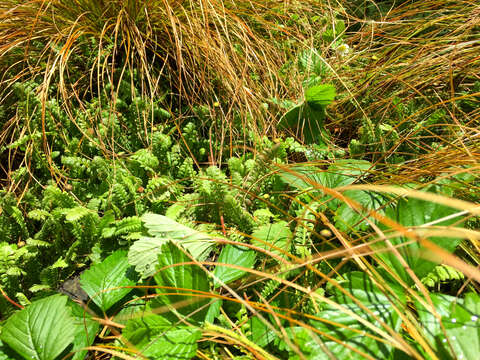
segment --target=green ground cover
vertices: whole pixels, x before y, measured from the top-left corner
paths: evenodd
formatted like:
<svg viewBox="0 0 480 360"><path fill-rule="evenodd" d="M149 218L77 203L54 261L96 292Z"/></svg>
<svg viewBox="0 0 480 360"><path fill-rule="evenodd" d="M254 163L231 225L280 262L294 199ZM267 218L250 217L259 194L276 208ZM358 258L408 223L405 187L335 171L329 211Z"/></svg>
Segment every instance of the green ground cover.
<svg viewBox="0 0 480 360"><path fill-rule="evenodd" d="M480 6L470 1L259 1L77 1L63 0L18 2L0 0L0 243L0 357L7 359L119 358L138 359L477 359L480 353L479 242L480 161L479 145L480 91Z"/></svg>

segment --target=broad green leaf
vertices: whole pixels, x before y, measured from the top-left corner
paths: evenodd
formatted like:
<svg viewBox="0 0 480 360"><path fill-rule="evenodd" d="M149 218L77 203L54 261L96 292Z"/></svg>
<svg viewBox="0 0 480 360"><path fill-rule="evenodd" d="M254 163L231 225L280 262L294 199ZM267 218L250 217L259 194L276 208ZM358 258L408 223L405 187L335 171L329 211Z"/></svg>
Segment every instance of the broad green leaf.
<svg viewBox="0 0 480 360"><path fill-rule="evenodd" d="M128 255L129 263L134 266L139 273L145 278L154 275L156 266L158 263L158 255L163 245L170 241L180 244L198 261L202 261L206 259L215 243L212 237L207 234L194 230L175 221L165 216L148 213L142 216L142 220L147 228L152 237L144 237L134 243L131 247Z"/></svg>
<svg viewBox="0 0 480 360"><path fill-rule="evenodd" d="M66 305L68 297L60 295L55 295L36 301L24 309L16 313L8 319L2 330L1 340L26 359L49 360L53 360L64 351L66 347L74 341L74 336L76 328L70 313L70 309Z"/></svg>
<svg viewBox="0 0 480 360"><path fill-rule="evenodd" d="M269 251L282 257L287 257L286 253L289 252L292 240L292 233L289 228L288 223L284 221L274 223L260 226L257 230L253 232L252 237L252 244Z"/></svg>
<svg viewBox="0 0 480 360"><path fill-rule="evenodd" d="M462 299L440 294L429 294L436 311L441 317L445 332L443 331L438 319L434 316L430 310L426 309L417 302L417 309L421 322L425 328L424 332L426 337L441 359L458 359L473 360L477 359L480 352L480 298L479 294L469 293Z"/></svg>
<svg viewBox="0 0 480 360"><path fill-rule="evenodd" d="M215 319L219 316L221 308L223 303L222 299L216 299L212 300L211 299L211 304L208 308L208 310L205 318L205 322L208 322L213 324Z"/></svg>
<svg viewBox="0 0 480 360"><path fill-rule="evenodd" d="M75 360L80 360L84 359L87 353L87 350L80 350L91 345L94 341L98 333L99 329L99 323L96 321L91 319L91 316L82 309L78 304L70 300L69 299L68 304L71 310L73 319L73 323L75 326L75 331L72 351L74 352L72 359Z"/></svg>
<svg viewBox="0 0 480 360"><path fill-rule="evenodd" d="M349 185L360 179L366 175L368 170L372 168L373 166L370 162L362 160L350 159L338 160L326 169L322 169L316 166L295 166L291 168L293 172L281 172L280 176L282 180L291 186L296 188L301 191L312 189L313 185L309 183L306 179L308 179L314 183L317 183L328 188L334 188Z"/></svg>
<svg viewBox="0 0 480 360"><path fill-rule="evenodd" d="M356 271L343 275L344 280L338 281L341 286L356 299L365 304L371 303L374 306L386 306L383 304L389 304L391 299L395 298L398 306L404 306L407 300L404 289L399 285L389 282L384 284L384 286L392 291L388 296L382 292L380 290L365 273L359 271ZM334 298L336 302L344 304L353 302L352 298L332 286L329 292L333 292Z"/></svg>
<svg viewBox="0 0 480 360"><path fill-rule="evenodd" d="M147 301L140 298L136 298L135 300L131 300L126 304L122 305L121 309L117 312L115 314L113 321L120 324L125 325L128 320L142 316L145 314Z"/></svg>
<svg viewBox="0 0 480 360"><path fill-rule="evenodd" d="M166 360L171 359L190 359L195 356L197 348L197 341L201 336L201 332L194 328L182 326L172 326L169 322L159 315L149 315L145 317L129 320L122 334L125 339L126 339L140 351L142 355L150 359Z"/></svg>
<svg viewBox="0 0 480 360"><path fill-rule="evenodd" d="M292 128L296 126L301 122L303 118L303 113L304 105L302 102L301 104L297 104L295 105L286 112L282 118L279 123L279 127L288 128Z"/></svg>
<svg viewBox="0 0 480 360"><path fill-rule="evenodd" d="M305 93L305 101L294 106L286 112L277 125L281 128L296 128L300 130L306 143L317 143L328 136L323 126L325 115L325 107L335 99L335 88L333 85L325 84L313 86L307 89Z"/></svg>
<svg viewBox="0 0 480 360"><path fill-rule="evenodd" d="M345 24L343 20L337 20L334 27L332 23L332 26L322 33L322 38L328 43L330 43L333 42L336 38L338 42L341 38L342 33L345 31Z"/></svg>
<svg viewBox="0 0 480 360"><path fill-rule="evenodd" d="M237 245L227 244L222 250L217 261L219 263L237 265L246 268L252 268L255 262L256 254L253 250L249 250L248 248ZM238 279L246 273L245 271L225 266L217 265L213 274L225 283L228 283ZM215 287L220 286L220 283L216 283Z"/></svg>
<svg viewBox="0 0 480 360"><path fill-rule="evenodd" d="M199 322L204 321L208 308L206 305L211 299L200 296L190 290L195 290L209 293L209 283L206 273L199 267L193 264L172 266L173 265L191 262L191 259L185 254L172 242L162 245L161 253L158 257L158 267L159 271L154 276L156 283L161 287L156 289L158 294L171 294L169 295L159 295L153 301L154 306L163 305L172 305L172 312L180 316L189 316L189 321L193 319ZM189 315L196 310L199 310L193 315Z"/></svg>
<svg viewBox="0 0 480 360"><path fill-rule="evenodd" d="M359 213L351 207L345 202L341 203L334 218L335 220L335 227L340 230L346 232L362 230L366 230L370 226L364 219L364 215L366 215L368 210L375 210L382 215L384 211L382 208L388 200L387 198L381 195L367 191L350 190L343 192L343 195L361 205L364 210Z"/></svg>
<svg viewBox="0 0 480 360"><path fill-rule="evenodd" d="M396 207L388 207L385 212L386 216L406 227L419 226L441 219L456 212L456 210L452 208L432 202L411 198L403 198L397 201ZM437 264L433 262L426 260L422 254L425 250L418 242L403 246L401 245L411 240L404 237L389 239L394 246L398 246L398 250L409 266L419 278L425 277L428 273L434 269ZM409 284L413 284L413 280L407 273L405 269L395 255L390 252L382 252L377 255L389 266L394 269L399 276ZM443 237L431 237L428 239L450 253L454 251L461 241L461 238ZM454 218L434 224L438 226L447 226L457 222L459 218ZM382 245L378 245L377 248Z"/></svg>
<svg viewBox="0 0 480 360"><path fill-rule="evenodd" d="M128 341L137 346L142 347L148 344L151 336L174 328L170 322L162 316L154 314L150 314L140 317L136 317L127 321L125 328L123 329L122 336L129 340Z"/></svg>
<svg viewBox="0 0 480 360"><path fill-rule="evenodd" d="M293 129L298 128L305 141L305 142L310 144L318 142L322 140L322 137L328 137L323 126L325 115L325 110L322 108L314 108L305 103L300 104L295 106L285 113L285 114L278 123L279 128Z"/></svg>
<svg viewBox="0 0 480 360"><path fill-rule="evenodd" d="M130 248L128 254L128 261L130 265L135 266L135 270L140 274L143 279L154 275L156 271L156 266L158 263L158 255L160 254L162 245L168 241L164 239L149 237L142 237L142 238L134 242Z"/></svg>
<svg viewBox="0 0 480 360"><path fill-rule="evenodd" d="M368 175L368 171L372 169L373 165L369 162L365 160L353 159L342 159L337 161L328 167L325 186L332 188L340 187L349 185L359 180Z"/></svg>
<svg viewBox="0 0 480 360"><path fill-rule="evenodd" d="M328 105L333 102L336 95L335 86L328 84L318 85L310 88L306 90L305 95L305 102L313 109L318 110L322 110Z"/></svg>
<svg viewBox="0 0 480 360"><path fill-rule="evenodd" d="M106 311L130 292L133 288L124 288L127 286L133 286L136 284L134 271L129 264L125 251L117 251L109 256L102 262L93 266L82 274L80 278L80 283L83 289L89 296L92 300L101 310Z"/></svg>
<svg viewBox="0 0 480 360"><path fill-rule="evenodd" d="M348 314L332 307L328 307L315 316L343 325L344 327L316 320L310 321L313 327L332 336L340 342L337 342L317 334L320 344L307 329L295 327L290 330L292 338L299 345L307 359L330 359L329 354L334 354L337 359L365 359L360 353L366 354L377 359L386 359L390 357L394 349L390 344L376 340L370 336L382 337L367 326ZM371 281L365 273L353 272L345 276L346 280L341 282L342 287L371 312L366 311L343 293L335 289L331 299L365 320L386 332L386 329L370 314L373 313L378 317L388 326L395 331L400 331L401 320L394 308L391 301L402 310L406 307L406 299L401 289L392 285L393 294L388 297L381 292ZM290 350L290 359L299 359L298 355ZM355 352L344 346L347 344L360 352Z"/></svg>
<svg viewBox="0 0 480 360"><path fill-rule="evenodd" d="M250 326L251 335L248 338L262 348L266 346L275 339L278 338L277 337L273 330L263 323L257 316L252 316L254 317L250 317L248 323Z"/></svg>

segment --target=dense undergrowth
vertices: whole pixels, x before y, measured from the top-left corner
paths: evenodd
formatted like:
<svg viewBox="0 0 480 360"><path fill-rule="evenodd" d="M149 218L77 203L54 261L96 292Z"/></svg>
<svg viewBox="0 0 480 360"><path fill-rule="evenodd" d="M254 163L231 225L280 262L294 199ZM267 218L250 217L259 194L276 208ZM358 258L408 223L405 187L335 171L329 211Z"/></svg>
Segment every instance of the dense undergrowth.
<svg viewBox="0 0 480 360"><path fill-rule="evenodd" d="M477 359L480 352L479 145L480 86L478 49L480 45L480 6L474 2L444 1L255 2L239 1L39 1L21 2L0 0L0 68L3 74L0 110L0 290L0 356L6 359L116 358L181 359Z"/></svg>

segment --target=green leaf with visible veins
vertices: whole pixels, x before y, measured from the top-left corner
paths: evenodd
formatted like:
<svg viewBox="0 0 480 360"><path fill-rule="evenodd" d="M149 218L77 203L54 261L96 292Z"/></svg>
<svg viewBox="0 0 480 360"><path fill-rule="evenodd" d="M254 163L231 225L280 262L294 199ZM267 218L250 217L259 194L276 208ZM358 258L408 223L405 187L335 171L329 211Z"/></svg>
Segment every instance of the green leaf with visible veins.
<svg viewBox="0 0 480 360"><path fill-rule="evenodd" d="M406 227L418 227L433 221L441 219L455 213L455 209L436 203L413 198L403 198L398 201L396 206L385 209L386 216L402 225ZM411 242L411 239L403 237L390 238L392 244L398 248L398 250L414 273L420 278L424 277L434 269L437 264L431 261L426 260L423 253L427 250L417 241L407 245L403 245L404 243ZM386 264L395 270L396 274L402 278L405 282L412 285L414 281L408 274L405 268L398 259L396 255L391 252L382 252L377 254ZM460 243L462 238L442 237L431 237L428 239L451 254ZM458 222L459 218L453 218L448 220L439 222L434 225L438 226L447 226ZM373 246L379 248L384 246L381 244ZM430 189L435 190L435 185ZM385 226L381 225L384 230ZM455 225L458 227L462 225Z"/></svg>
<svg viewBox="0 0 480 360"><path fill-rule="evenodd" d="M306 143L317 143L322 140L322 136L328 138L328 134L326 133L323 125L325 117L325 108L334 100L336 93L335 86L328 84L309 87L305 93L305 101L292 107L280 120L278 127L281 128L295 128L300 129Z"/></svg>
<svg viewBox="0 0 480 360"><path fill-rule="evenodd" d="M292 233L289 227L287 222L283 221L279 222L260 226L257 230L253 232L252 237L252 244L269 251L282 257L286 257L290 247L292 240Z"/></svg>
<svg viewBox="0 0 480 360"><path fill-rule="evenodd" d="M249 249L238 245L227 244L222 250L217 261L219 263L237 265L246 268L252 268L255 262L256 256L255 251ZM214 275L224 282L225 284L240 278L246 273L244 270L237 269L227 266L217 265L214 271ZM220 286L220 283L216 283L215 287Z"/></svg>
<svg viewBox="0 0 480 360"><path fill-rule="evenodd" d="M26 359L49 360L53 360L64 351L66 347L74 341L74 336L76 329L75 325L71 316L70 310L66 305L68 297L60 295L55 295L34 302L24 309L16 313L7 320L2 330L1 340Z"/></svg>
<svg viewBox="0 0 480 360"><path fill-rule="evenodd" d="M80 278L80 283L83 289L89 296L95 304L99 306L101 310L106 311L130 292L132 291L132 288L124 288L127 286L132 286L136 285L136 275L133 269L129 264L125 251L116 251L100 263L93 266L82 274Z"/></svg>
<svg viewBox="0 0 480 360"><path fill-rule="evenodd" d="M348 159L344 160L338 160L325 170L316 166L306 166L304 165L291 167L292 172L281 172L280 176L283 181L298 190L303 191L312 189L312 194L322 192L319 190L313 189L317 183L331 189L351 184L368 174L368 170L374 168L370 162L364 160ZM310 180L313 184L309 183Z"/></svg>
<svg viewBox="0 0 480 360"><path fill-rule="evenodd" d="M144 237L137 241L131 246L128 256L129 261L144 278L154 275L156 266L158 263L158 255L161 251L161 247L169 241L172 241L180 244L192 254L193 258L199 261L205 260L210 252L215 243L210 235L195 230L181 224L165 216L148 213L142 216L142 220L150 233L153 237Z"/></svg>
<svg viewBox="0 0 480 360"><path fill-rule="evenodd" d="M192 264L182 264L191 262L191 259L185 254L172 242L169 242L162 246L161 253L158 257L158 271L154 277L155 281L160 287L156 289L158 295L152 302L152 306L171 305L172 311L177 316L176 320L178 321L178 317L189 316L188 321L195 320L199 322L204 321L208 308L206 305L211 299L195 295L199 294L190 290L197 290L202 292L209 293L209 283L206 273L199 266ZM193 311L196 314L190 315ZM173 318L171 313L169 318ZM165 314L166 317L170 315Z"/></svg>
<svg viewBox="0 0 480 360"><path fill-rule="evenodd" d="M300 345L305 358L319 360L330 359L332 354L339 359L364 359L363 353L375 359L390 359L395 348L389 342L379 341L374 338L383 338L377 332L371 329L350 314L330 306L315 315L319 318L325 319L325 321L311 320L311 325L319 331L331 336L331 339L318 334L316 339L308 329L299 327L287 328L287 333ZM386 295L375 285L365 273L353 272L343 276L347 279L340 282L341 287L352 296L350 297L334 287L330 299L341 305L347 310L387 333L388 329L384 327L374 318L373 314L391 329L396 332L400 331L401 319L394 306L401 311L405 311L406 305L406 298L401 288L389 283L389 287L394 293ZM291 355L288 359L300 359L290 348ZM362 305L355 304L351 297L359 301ZM280 347L286 347L285 343L280 342ZM356 350L356 352L345 346L345 344ZM332 340L337 338L338 342Z"/></svg>
<svg viewBox="0 0 480 360"><path fill-rule="evenodd" d="M323 85L319 85L308 88L305 93L305 102L311 107L318 110L323 109L328 105L334 101L336 95L336 91L334 86L329 84L325 84Z"/></svg>
<svg viewBox="0 0 480 360"><path fill-rule="evenodd" d="M152 314L144 317L129 320L122 333L123 337L136 347L143 355L149 359L165 360L176 359L186 360L194 357L197 349L197 341L201 336L201 332L194 328L182 326L173 326L161 316Z"/></svg>
<svg viewBox="0 0 480 360"><path fill-rule="evenodd" d="M364 218L367 214L367 210L374 210L379 214L383 215L385 211L381 208L387 203L388 198L382 195L369 191L348 190L342 193L344 196L358 204L363 208L359 212L355 210L345 202L340 203L340 205L335 215L335 227L341 231L348 232L368 229L370 225ZM372 221L376 221L373 218Z"/></svg>
<svg viewBox="0 0 480 360"><path fill-rule="evenodd" d="M445 332L443 330L438 320L430 310L426 309L419 303L416 304L418 313L423 326L426 339L428 339L441 359L454 359L477 360L480 353L480 295L468 292L463 299L440 294L429 294L436 311L441 317ZM455 355L452 355L452 350Z"/></svg>

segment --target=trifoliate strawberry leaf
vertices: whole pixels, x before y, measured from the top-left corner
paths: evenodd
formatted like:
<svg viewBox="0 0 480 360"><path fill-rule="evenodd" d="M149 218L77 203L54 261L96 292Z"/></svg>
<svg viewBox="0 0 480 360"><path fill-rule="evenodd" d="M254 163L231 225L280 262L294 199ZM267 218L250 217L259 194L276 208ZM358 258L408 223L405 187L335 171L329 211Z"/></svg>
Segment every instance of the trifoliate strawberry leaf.
<svg viewBox="0 0 480 360"><path fill-rule="evenodd" d="M126 288L126 286L134 286L136 283L136 275L132 267L128 264L128 260L125 251L116 251L100 263L93 266L82 274L80 278L80 283L83 289L89 296L92 300L101 310L106 311L130 292L132 291L132 288Z"/></svg>
<svg viewBox="0 0 480 360"><path fill-rule="evenodd" d="M53 360L64 351L67 346L73 342L76 329L70 310L66 305L68 297L60 295L54 295L49 297L36 301L24 309L16 313L8 319L2 329L1 340L8 345L25 359L48 360Z"/></svg>

